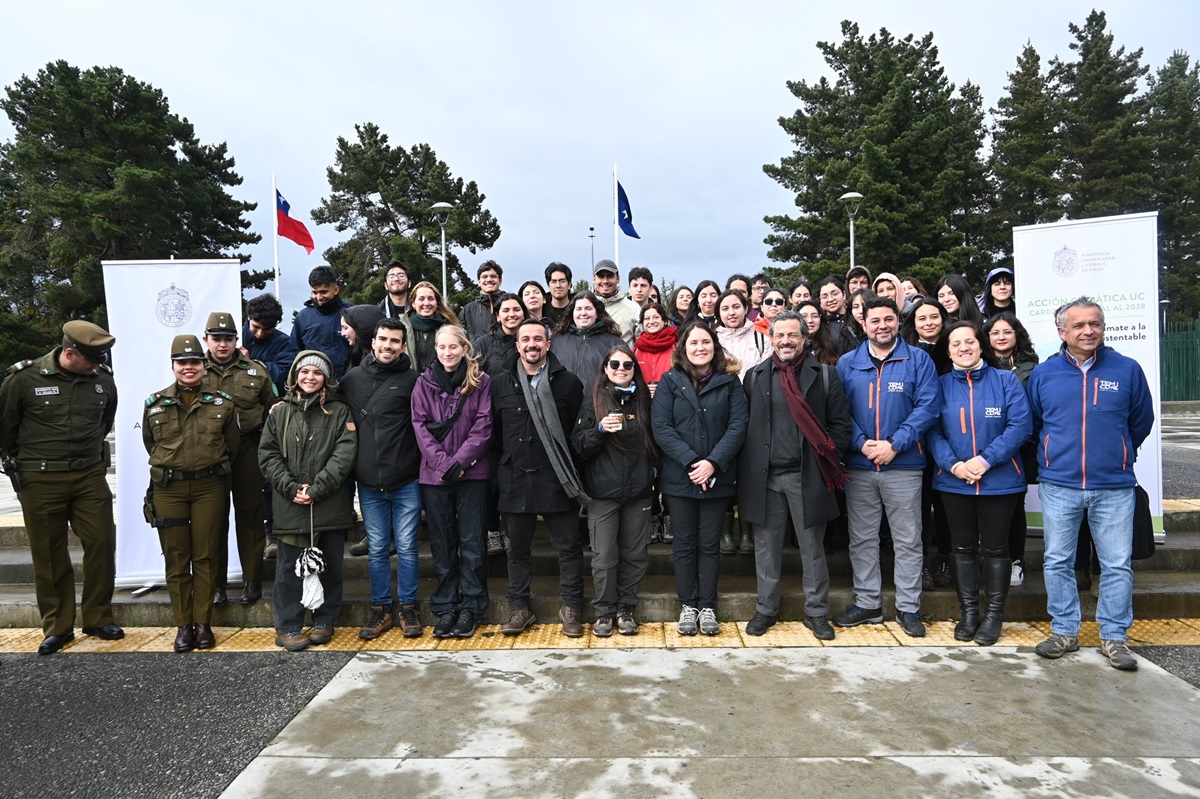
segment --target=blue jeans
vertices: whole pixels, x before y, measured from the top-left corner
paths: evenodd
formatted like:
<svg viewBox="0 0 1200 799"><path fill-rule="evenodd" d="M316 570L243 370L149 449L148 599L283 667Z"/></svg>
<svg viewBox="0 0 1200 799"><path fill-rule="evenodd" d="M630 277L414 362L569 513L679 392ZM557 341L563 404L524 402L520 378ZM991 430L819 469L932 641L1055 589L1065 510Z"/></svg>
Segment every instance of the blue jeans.
<svg viewBox="0 0 1200 799"><path fill-rule="evenodd" d="M1074 573L1078 531L1085 514L1089 521L1101 571L1096 615L1101 640L1125 641L1133 619L1133 577L1131 563L1135 489L1076 489L1041 483L1039 489L1043 513L1045 549L1043 570L1052 632L1077 637L1081 624L1081 609Z"/></svg>
<svg viewBox="0 0 1200 799"><path fill-rule="evenodd" d="M417 600L419 561L417 537L422 506L419 482L415 480L407 484L390 490L377 489L358 483L359 501L368 542L368 569L372 604L391 607L392 603L390 566L390 548L394 540L398 556L397 587L400 604L415 604Z"/></svg>

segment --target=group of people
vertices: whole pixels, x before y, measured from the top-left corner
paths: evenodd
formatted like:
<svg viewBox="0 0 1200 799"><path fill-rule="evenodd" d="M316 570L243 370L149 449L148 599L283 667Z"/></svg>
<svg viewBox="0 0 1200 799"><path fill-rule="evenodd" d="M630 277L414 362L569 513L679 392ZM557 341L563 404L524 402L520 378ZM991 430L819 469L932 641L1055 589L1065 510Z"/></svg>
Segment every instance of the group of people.
<svg viewBox="0 0 1200 799"><path fill-rule="evenodd" d="M961 610L954 637L987 646L1000 640L1008 589L1023 578L1026 487L1040 482L1046 541L1044 571L1053 633L1035 651L1052 658L1078 648L1080 607L1074 571L1079 528L1087 523L1101 566L1097 617L1105 654L1117 669L1137 668L1124 642L1132 619L1133 463L1155 415L1139 364L1104 345L1104 309L1084 296L1056 311L1061 350L1041 365L1017 314L1012 270L994 269L977 297L961 275L946 275L928 294L918 280L856 266L844 275L777 288L765 274L679 288L664 305L647 268L630 269L626 294L615 262L600 260L590 290L573 292L571 268L556 262L514 294L503 291L503 269L492 260L478 267L479 296L455 313L431 283L416 282L399 260L382 269L387 296L377 305L349 305L328 266L310 273L311 297L287 337L278 328L283 311L269 294L248 301L241 349L230 313L212 313L203 338L177 336L170 351L176 382L145 401L143 433L153 469L147 514L161 537L181 651L212 646L211 607L226 602L224 544L231 490L244 575L243 604L260 599L266 518L276 565L274 597L276 644L292 651L331 640L341 605L343 551L356 491L366 537L348 550L367 554L372 608L359 636L370 640L398 626L406 637L425 633L418 607L417 531L424 511L437 580L429 600L435 637L471 637L488 608L487 556L505 554L508 569L506 635L520 635L531 623L532 538L540 515L558 556L561 628L567 637L585 634L584 525L591 550L593 635L636 634L638 597L652 539L672 544L681 635L717 635L720 555L753 551L759 596L745 632L761 636L779 620L784 540L793 529L803 565L804 625L819 639L833 639L836 629L884 622L880 544L888 536L894 553L895 619L908 636L922 637L921 591L954 582ZM102 471L88 453L109 429L117 397L102 357L112 338L90 323L72 322L42 368L12 367L0 392L5 418L0 448L22 465L50 457L68 472ZM52 402L62 414L88 413L87 440L43 452L31 432L51 424L30 389L61 384ZM843 518L846 525L855 599L835 615L830 607L825 533ZM85 554L85 633L117 638L109 607L111 568L91 579ZM323 552L323 599L305 633L304 549ZM73 593L43 607L48 648L61 647L73 621ZM38 594L62 593L62 567L48 555ZM44 515L53 484L54 468L29 476ZM69 502L50 525L57 532L73 514ZM395 607L390 563L397 553Z"/></svg>

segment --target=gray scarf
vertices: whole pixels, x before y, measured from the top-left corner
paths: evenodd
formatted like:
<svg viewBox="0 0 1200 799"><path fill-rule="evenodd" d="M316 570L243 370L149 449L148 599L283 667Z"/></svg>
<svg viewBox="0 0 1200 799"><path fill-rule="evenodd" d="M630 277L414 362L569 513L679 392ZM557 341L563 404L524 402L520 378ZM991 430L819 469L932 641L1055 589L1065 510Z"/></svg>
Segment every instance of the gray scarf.
<svg viewBox="0 0 1200 799"><path fill-rule="evenodd" d="M538 435L551 462L552 467L565 492L586 508L591 502L584 489L570 453L551 390L548 367L534 388L518 362L516 367L518 382L521 387Z"/></svg>

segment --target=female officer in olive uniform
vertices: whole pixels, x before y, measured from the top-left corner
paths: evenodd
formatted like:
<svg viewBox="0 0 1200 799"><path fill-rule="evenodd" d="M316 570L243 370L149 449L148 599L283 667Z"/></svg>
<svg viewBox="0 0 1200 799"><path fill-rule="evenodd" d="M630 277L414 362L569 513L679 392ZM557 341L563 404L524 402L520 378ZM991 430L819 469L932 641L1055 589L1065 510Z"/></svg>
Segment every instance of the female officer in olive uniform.
<svg viewBox="0 0 1200 799"><path fill-rule="evenodd" d="M240 442L234 405L226 393L206 391L201 385L204 375L204 352L196 336L182 335L174 338L171 351L172 367L177 382L146 399L143 420L143 440L150 458L154 516L165 558L167 584L179 630L173 646L176 652L213 648L215 643L211 623L217 543L227 514L228 476Z"/></svg>

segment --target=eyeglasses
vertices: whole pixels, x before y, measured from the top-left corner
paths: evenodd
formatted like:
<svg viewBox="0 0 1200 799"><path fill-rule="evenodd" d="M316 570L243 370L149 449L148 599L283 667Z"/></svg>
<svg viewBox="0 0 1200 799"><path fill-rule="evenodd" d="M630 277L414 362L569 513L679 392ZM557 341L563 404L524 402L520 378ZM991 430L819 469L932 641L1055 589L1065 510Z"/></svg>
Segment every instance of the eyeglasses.
<svg viewBox="0 0 1200 799"><path fill-rule="evenodd" d="M569 280L565 278L559 279L551 279L547 282L551 285L564 285L569 283Z"/></svg>
<svg viewBox="0 0 1200 799"><path fill-rule="evenodd" d="M634 366L634 361L620 360L613 359L608 361L608 369L615 371L626 371L631 370Z"/></svg>
<svg viewBox="0 0 1200 799"><path fill-rule="evenodd" d="M782 298L767 298L762 301L762 305L780 306L784 306L787 302Z"/></svg>

